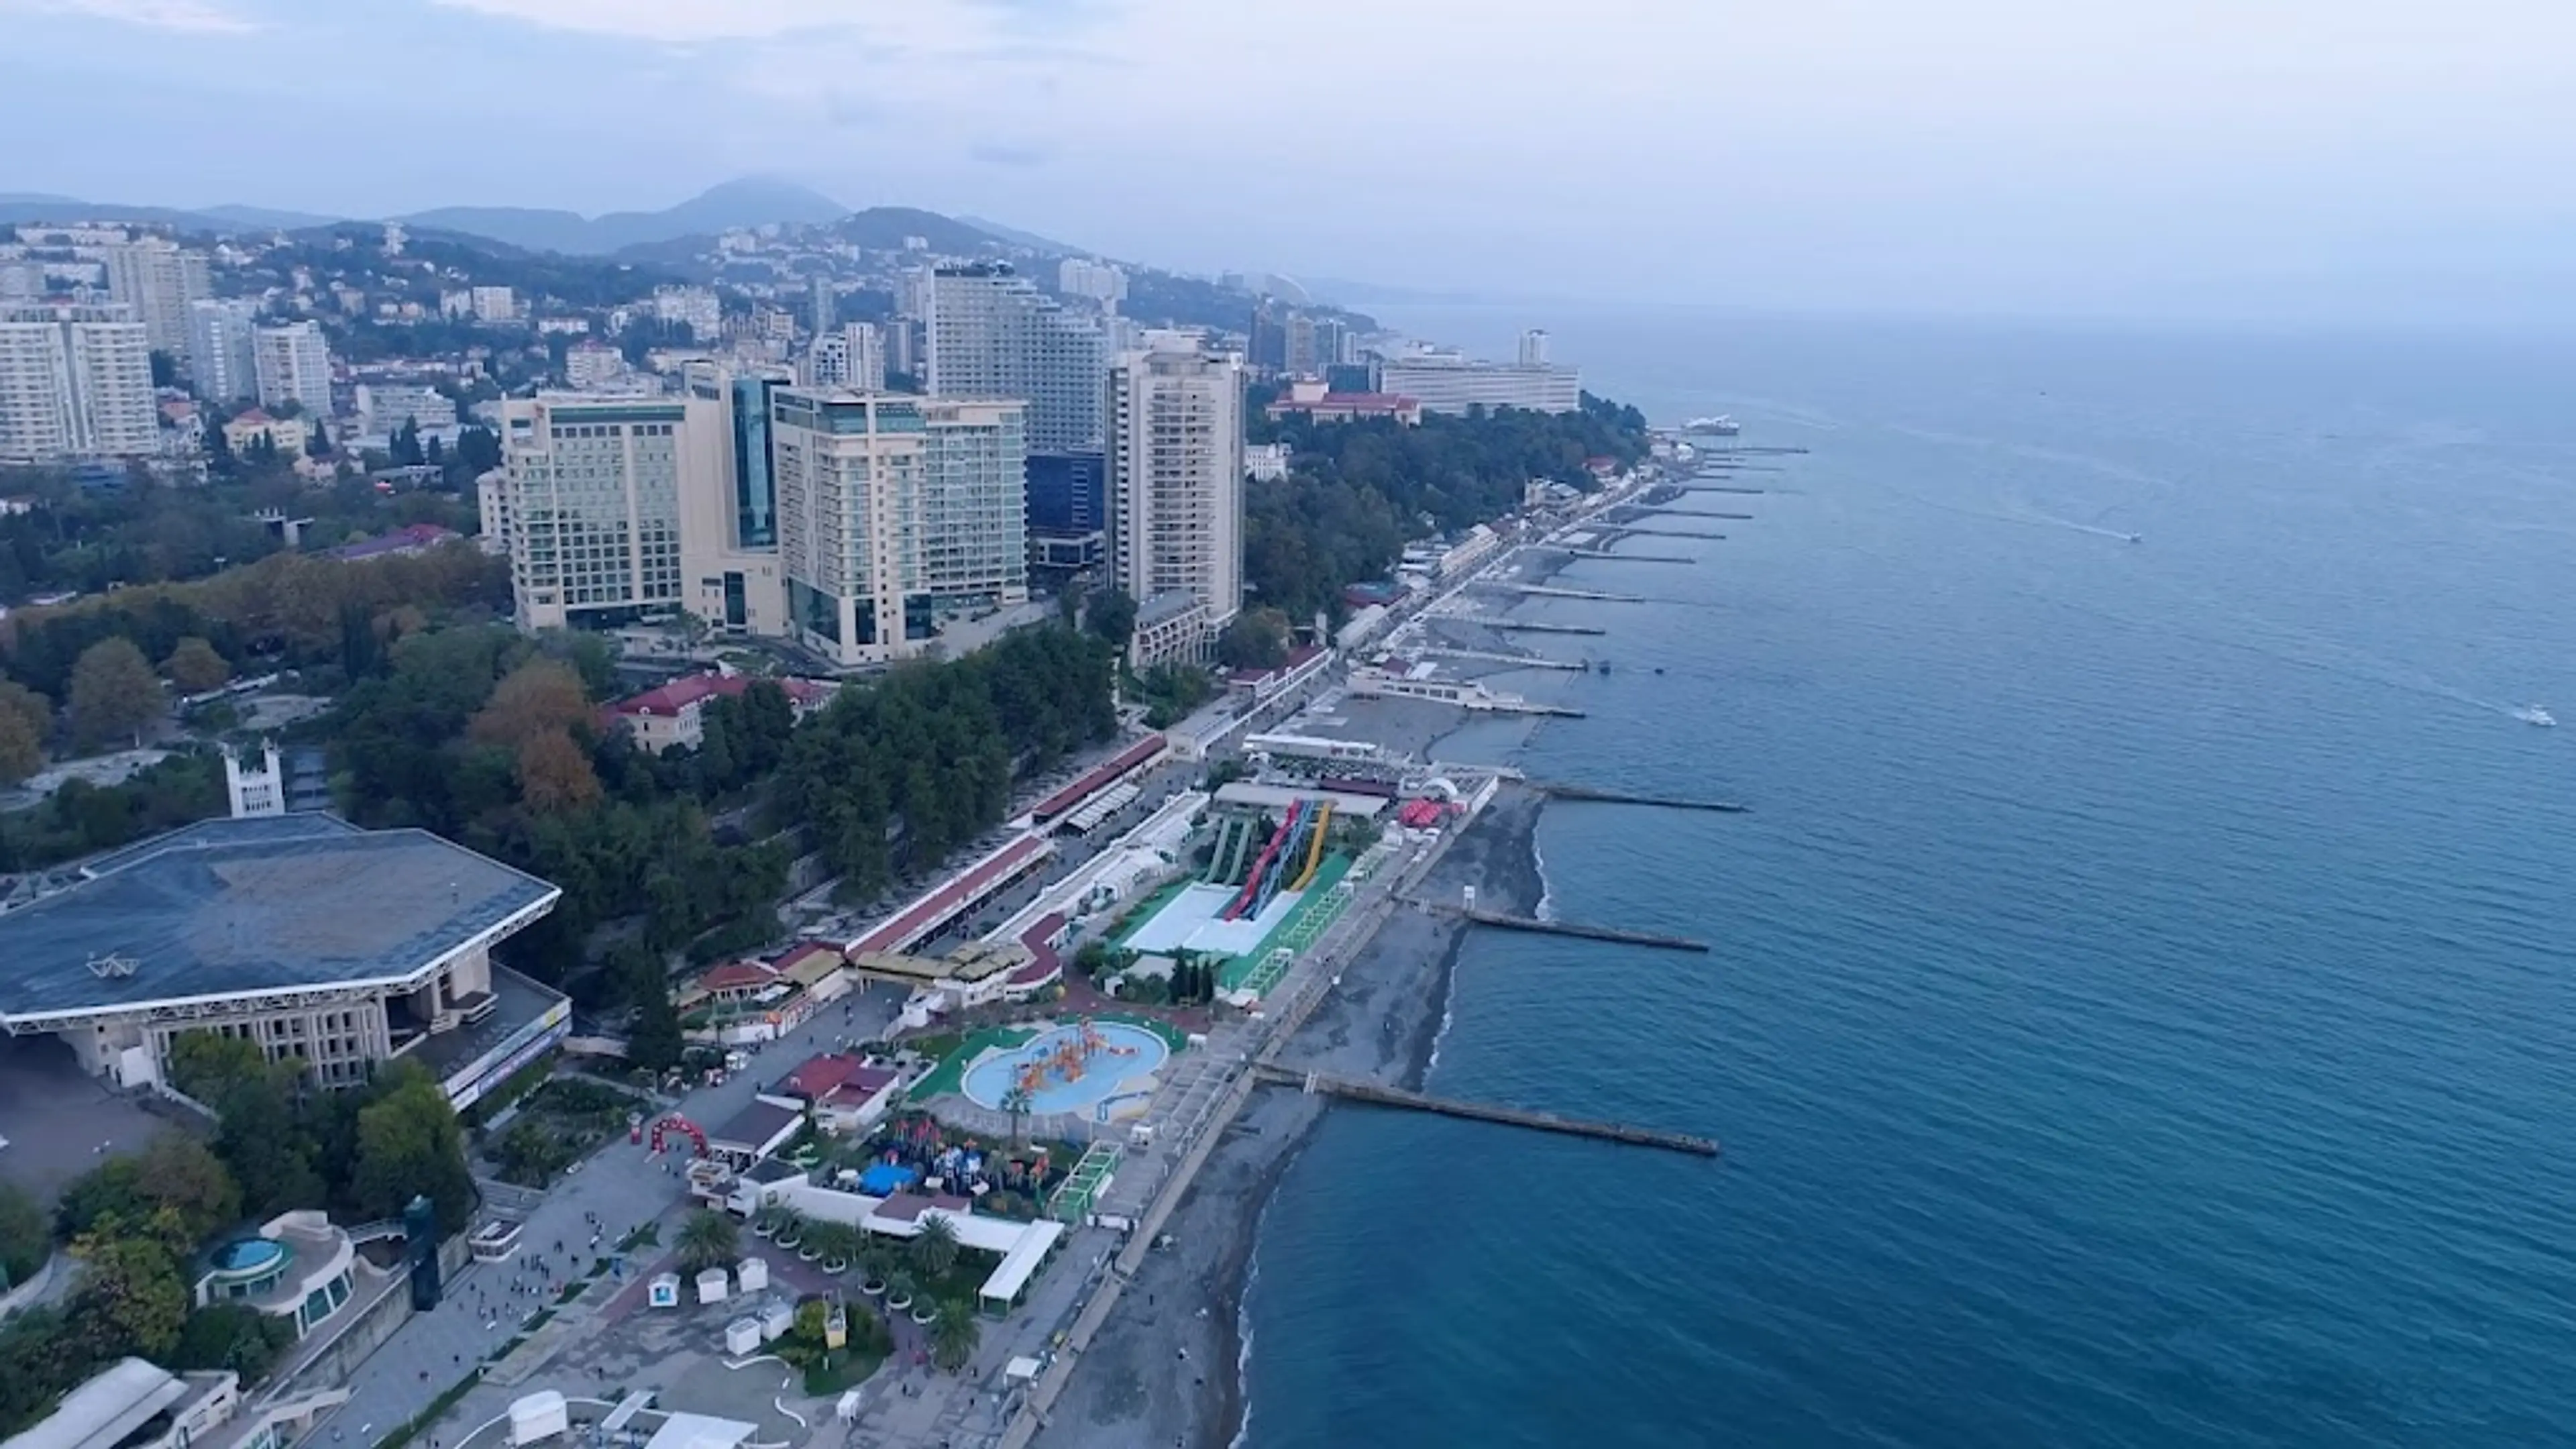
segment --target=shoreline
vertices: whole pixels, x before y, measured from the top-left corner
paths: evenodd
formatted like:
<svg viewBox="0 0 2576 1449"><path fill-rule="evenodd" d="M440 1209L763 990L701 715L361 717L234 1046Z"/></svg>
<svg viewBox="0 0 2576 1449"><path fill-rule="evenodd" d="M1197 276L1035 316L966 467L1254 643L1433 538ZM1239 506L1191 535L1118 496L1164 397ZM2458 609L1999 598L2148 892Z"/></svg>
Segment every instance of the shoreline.
<svg viewBox="0 0 2576 1449"><path fill-rule="evenodd" d="M1277 1190L1333 1106L1333 1100L1270 1086L1252 1093L1162 1228L1172 1246L1149 1253L1032 1443L1035 1449L1132 1449L1169 1443L1176 1449L1232 1449L1244 1440L1250 1416L1245 1304L1266 1217ZM1404 909L1389 918L1341 971L1340 985L1286 1043L1284 1060L1420 1090L1430 1069L1454 996L1469 923ZM1448 848L1423 882L1424 896L1454 895L1467 883L1504 909L1529 914L1546 894L1536 840L1546 797L1509 787ZM1427 761L1450 736L1497 720L1419 701L1384 699L1346 704L1356 734ZM1488 628L1476 617L1446 616L1423 626L1446 644L1526 657L1547 657L1521 637ZM1569 555L1533 550L1519 557L1503 577L1542 583L1574 561ZM1516 734L1504 754L1524 750L1546 716L1512 716ZM1457 661L1459 677L1476 678L1517 671L1501 661ZM1531 670L1533 684L1578 676Z"/></svg>
<svg viewBox="0 0 2576 1449"><path fill-rule="evenodd" d="M1163 1228L1172 1245L1150 1253L1034 1443L1044 1449L1121 1449L1170 1443L1185 1449L1227 1449L1247 1424L1243 1308L1263 1221L1278 1186L1325 1117L1329 1100L1269 1086L1253 1093ZM1466 923L1408 910L1393 915L1342 971L1342 984L1289 1041L1285 1060L1418 1088L1427 1069L1468 929ZM1540 889L1531 843L1545 801L1536 795L1507 790L1450 848L1425 881L1426 889L1452 891L1468 881L1524 910Z"/></svg>

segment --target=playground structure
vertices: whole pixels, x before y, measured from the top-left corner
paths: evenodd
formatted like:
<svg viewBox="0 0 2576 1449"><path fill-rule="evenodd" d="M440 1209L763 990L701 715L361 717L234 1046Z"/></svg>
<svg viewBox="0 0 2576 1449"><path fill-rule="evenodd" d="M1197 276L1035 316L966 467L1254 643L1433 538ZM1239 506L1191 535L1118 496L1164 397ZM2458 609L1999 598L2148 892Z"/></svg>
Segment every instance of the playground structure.
<svg viewBox="0 0 2576 1449"><path fill-rule="evenodd" d="M1082 1080L1093 1056L1105 1053L1115 1057L1135 1057L1138 1048L1115 1044L1105 1037L1091 1018L1080 1019L1074 1031L1061 1036L1037 1057L1020 1065L1014 1081L1019 1090L1034 1096L1054 1084L1068 1085Z"/></svg>
<svg viewBox="0 0 2576 1449"><path fill-rule="evenodd" d="M1262 818L1253 815L1229 817L1223 822L1206 881L1213 884L1240 888L1218 915L1225 922L1257 917L1279 892L1301 890L1311 881L1321 861L1333 809L1332 802L1303 799L1292 801L1254 854L1254 842L1262 839Z"/></svg>
<svg viewBox="0 0 2576 1449"><path fill-rule="evenodd" d="M649 1150L658 1156L664 1149L666 1135L674 1133L687 1136L694 1144L695 1156L703 1158L709 1155L708 1140L704 1131L686 1117L673 1113L656 1120L651 1127Z"/></svg>

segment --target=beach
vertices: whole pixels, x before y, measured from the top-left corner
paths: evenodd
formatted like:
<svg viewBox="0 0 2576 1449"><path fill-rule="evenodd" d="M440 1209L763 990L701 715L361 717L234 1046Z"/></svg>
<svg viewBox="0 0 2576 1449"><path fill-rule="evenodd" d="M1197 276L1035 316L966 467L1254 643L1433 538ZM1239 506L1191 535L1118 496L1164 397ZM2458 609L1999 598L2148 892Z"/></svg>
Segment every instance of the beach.
<svg viewBox="0 0 2576 1449"><path fill-rule="evenodd" d="M1239 1309L1265 1207L1278 1180L1325 1111L1325 1100L1281 1088L1257 1091L1209 1158L1164 1229L1171 1244L1150 1254L1035 1442L1046 1449L1122 1449L1161 1444L1216 1449L1233 1442L1244 1413L1240 1379ZM1342 972L1340 985L1291 1039L1282 1063L1417 1086L1437 1038L1464 929L1459 923L1404 909L1394 914ZM1541 799L1507 790L1451 845L1424 883L1425 896L1454 898L1465 884L1506 910L1532 909L1542 890L1532 845Z"/></svg>

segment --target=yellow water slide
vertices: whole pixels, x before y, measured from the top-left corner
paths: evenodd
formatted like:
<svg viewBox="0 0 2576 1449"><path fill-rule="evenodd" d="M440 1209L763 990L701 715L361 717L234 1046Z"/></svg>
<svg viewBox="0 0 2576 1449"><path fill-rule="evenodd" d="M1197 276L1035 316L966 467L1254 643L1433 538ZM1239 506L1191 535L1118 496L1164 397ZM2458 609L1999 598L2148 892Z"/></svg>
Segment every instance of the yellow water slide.
<svg viewBox="0 0 2576 1449"><path fill-rule="evenodd" d="M1291 890L1304 890L1318 871L1333 810L1332 804L1328 800L1322 804L1314 825L1307 857L1302 872L1290 886Z"/></svg>

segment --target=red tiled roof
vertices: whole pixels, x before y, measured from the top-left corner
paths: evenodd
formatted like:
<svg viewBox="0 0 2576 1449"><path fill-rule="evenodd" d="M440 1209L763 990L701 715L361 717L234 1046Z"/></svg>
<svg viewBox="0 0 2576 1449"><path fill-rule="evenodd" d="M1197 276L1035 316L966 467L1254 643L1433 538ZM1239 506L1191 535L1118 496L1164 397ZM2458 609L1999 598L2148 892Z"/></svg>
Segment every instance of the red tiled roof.
<svg viewBox="0 0 2576 1449"><path fill-rule="evenodd" d="M1154 734L1121 752L1048 797L1032 810L1032 818L1042 824L1070 812L1092 795L1105 789L1158 755L1166 746L1165 736Z"/></svg>
<svg viewBox="0 0 2576 1449"><path fill-rule="evenodd" d="M871 1065L856 1053L826 1053L811 1057L780 1079L775 1088L779 1094L821 1099L848 1089L855 1089L861 1101L895 1081L893 1070Z"/></svg>
<svg viewBox="0 0 2576 1449"><path fill-rule="evenodd" d="M891 1069L870 1067L853 1074L848 1081L817 1098L819 1102L837 1106L861 1107L891 1087L898 1077Z"/></svg>
<svg viewBox="0 0 2576 1449"><path fill-rule="evenodd" d="M755 681L753 676L710 674L688 676L615 702L607 707L616 716L675 716L685 709L714 696L736 697L746 693ZM776 681L793 703L808 707L830 696L831 688L815 681L787 676Z"/></svg>
<svg viewBox="0 0 2576 1449"><path fill-rule="evenodd" d="M838 958L841 954L838 948L825 943L808 941L793 947L778 957L771 963L778 972L784 973L818 955L827 955Z"/></svg>
<svg viewBox="0 0 2576 1449"><path fill-rule="evenodd" d="M878 951L901 951L917 943L968 905L1052 851L1052 845L1040 835L1024 835L967 872L955 878L884 923L854 940L846 949L851 957Z"/></svg>
<svg viewBox="0 0 2576 1449"><path fill-rule="evenodd" d="M1042 985L1056 978L1062 971L1062 959L1053 942L1068 920L1063 913L1048 913L1021 934L1019 942L1033 954L1030 963L1012 972L1005 983L1009 986L1027 988Z"/></svg>
<svg viewBox="0 0 2576 1449"><path fill-rule="evenodd" d="M709 991L754 988L772 983L778 979L775 969L763 963L744 961L737 961L714 967L699 977L699 988Z"/></svg>
<svg viewBox="0 0 2576 1449"><path fill-rule="evenodd" d="M1272 677L1286 674L1308 663L1323 652L1320 645L1302 645L1291 649L1281 665L1273 668L1245 668L1231 671L1229 677L1232 682L1250 685Z"/></svg>

